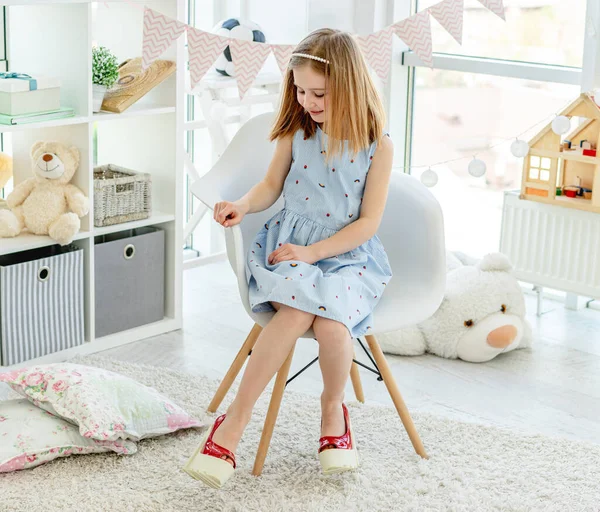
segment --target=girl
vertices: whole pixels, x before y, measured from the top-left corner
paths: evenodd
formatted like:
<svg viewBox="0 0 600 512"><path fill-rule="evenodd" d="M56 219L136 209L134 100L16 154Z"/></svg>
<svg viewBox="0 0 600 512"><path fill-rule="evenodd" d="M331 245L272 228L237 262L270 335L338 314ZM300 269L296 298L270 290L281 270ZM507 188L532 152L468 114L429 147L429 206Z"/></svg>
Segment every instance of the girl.
<svg viewBox="0 0 600 512"><path fill-rule="evenodd" d="M236 465L234 452L249 421L256 401L289 354L295 341L312 327L319 344L319 359L324 385L321 401L322 416L319 458L325 474L357 468L358 464L355 442L343 396L353 357L352 338L361 336L371 328L372 312L392 274L383 246L376 234L385 207L393 156L392 141L383 134L385 113L356 41L348 33L323 28L310 34L295 48L283 84L281 105L270 136L271 141L277 141L274 155L264 179L237 201L216 203L213 218L225 228L239 224L245 215L268 209L283 193L286 206L266 223L248 249L246 264L250 301L253 312L277 311L257 339L235 398L226 413L216 419L186 466L188 473L214 487L221 487L233 472Z"/></svg>

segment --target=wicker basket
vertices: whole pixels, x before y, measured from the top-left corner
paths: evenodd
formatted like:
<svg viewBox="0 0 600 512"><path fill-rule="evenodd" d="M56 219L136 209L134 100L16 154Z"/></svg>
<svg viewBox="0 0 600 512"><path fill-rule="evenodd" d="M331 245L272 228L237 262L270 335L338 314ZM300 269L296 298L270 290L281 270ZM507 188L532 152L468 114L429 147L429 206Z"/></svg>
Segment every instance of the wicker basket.
<svg viewBox="0 0 600 512"><path fill-rule="evenodd" d="M140 173L111 164L94 167L94 225L98 227L106 226L138 220L147 219L151 214L151 175L147 173Z"/></svg>

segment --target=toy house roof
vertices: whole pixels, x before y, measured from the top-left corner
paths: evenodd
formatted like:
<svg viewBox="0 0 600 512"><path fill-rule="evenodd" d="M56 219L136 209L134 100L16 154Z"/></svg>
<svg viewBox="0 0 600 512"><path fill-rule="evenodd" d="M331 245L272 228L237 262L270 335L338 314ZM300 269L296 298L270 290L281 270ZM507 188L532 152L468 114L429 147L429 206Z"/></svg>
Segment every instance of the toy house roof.
<svg viewBox="0 0 600 512"><path fill-rule="evenodd" d="M592 122L596 120L600 121L600 108L595 101L593 95L587 93L583 93L559 114L568 117L580 117L588 119L588 122L584 123L576 128L569 136L574 136L588 126ZM540 131L529 143L529 147L534 147L552 128L552 123L550 123Z"/></svg>

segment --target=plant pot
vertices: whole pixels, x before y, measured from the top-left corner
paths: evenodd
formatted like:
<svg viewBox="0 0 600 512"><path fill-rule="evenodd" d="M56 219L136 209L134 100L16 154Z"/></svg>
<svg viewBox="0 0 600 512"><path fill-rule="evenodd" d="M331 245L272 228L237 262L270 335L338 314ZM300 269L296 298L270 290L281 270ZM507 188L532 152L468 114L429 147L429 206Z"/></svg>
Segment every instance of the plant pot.
<svg viewBox="0 0 600 512"><path fill-rule="evenodd" d="M100 111L105 94L108 88L106 86L95 84L93 84L93 112L95 113Z"/></svg>

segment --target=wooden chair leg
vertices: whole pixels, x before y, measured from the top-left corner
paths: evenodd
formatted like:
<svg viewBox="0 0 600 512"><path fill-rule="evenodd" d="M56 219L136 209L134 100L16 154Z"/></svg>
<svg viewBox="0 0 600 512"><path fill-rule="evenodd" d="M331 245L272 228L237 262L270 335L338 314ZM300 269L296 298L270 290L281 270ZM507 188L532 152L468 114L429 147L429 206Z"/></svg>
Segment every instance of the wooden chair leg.
<svg viewBox="0 0 600 512"><path fill-rule="evenodd" d="M294 344L287 358L278 371L272 394L268 411L265 421L252 473L255 476L259 476L262 472L275 425L282 400L295 348Z"/></svg>
<svg viewBox="0 0 600 512"><path fill-rule="evenodd" d="M226 395L236 378L244 364L248 356L253 348L262 329L261 325L255 324L254 325L226 374L207 409L208 412L215 413Z"/></svg>
<svg viewBox="0 0 600 512"><path fill-rule="evenodd" d="M403 424L408 434L416 453L423 458L428 459L426 452L412 420L392 374L386 359L375 337L370 334L365 337L373 355L382 377Z"/></svg>
<svg viewBox="0 0 600 512"><path fill-rule="evenodd" d="M353 387L356 398L360 403L365 403L365 400L358 366L354 361L351 366L350 374ZM354 359L356 359L356 353L354 353Z"/></svg>

